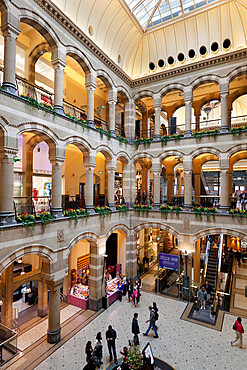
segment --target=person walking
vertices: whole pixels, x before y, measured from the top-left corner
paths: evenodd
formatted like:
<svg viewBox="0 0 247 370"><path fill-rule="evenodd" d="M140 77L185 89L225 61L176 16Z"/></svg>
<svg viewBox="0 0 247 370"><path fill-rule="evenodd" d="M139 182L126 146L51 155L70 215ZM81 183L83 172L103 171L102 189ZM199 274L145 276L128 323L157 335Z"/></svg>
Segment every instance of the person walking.
<svg viewBox="0 0 247 370"><path fill-rule="evenodd" d="M94 352L93 350L91 341L88 341L86 345L85 351L86 355L86 359L88 363L94 356Z"/></svg>
<svg viewBox="0 0 247 370"><path fill-rule="evenodd" d="M240 340L240 348L246 348L243 345L243 337L244 329L242 325L242 319L239 317L238 317L234 324L233 328L235 331L236 335L236 339L233 341L231 341L231 346L233 346L233 344L239 340Z"/></svg>
<svg viewBox="0 0 247 370"><path fill-rule="evenodd" d="M134 336L133 339L133 341L135 345L139 345L140 343L139 344L139 339L138 334L140 333L138 321L138 313L134 313L134 316L132 322L132 332Z"/></svg>
<svg viewBox="0 0 247 370"><path fill-rule="evenodd" d="M103 343L101 332L98 332L96 336L95 346L94 350L94 354L100 365L104 363L102 361L103 353L103 348L102 341Z"/></svg>
<svg viewBox="0 0 247 370"><path fill-rule="evenodd" d="M123 293L124 297L126 295L127 287L127 279L125 275L123 277L123 282L124 288Z"/></svg>
<svg viewBox="0 0 247 370"><path fill-rule="evenodd" d="M116 332L112 327L110 324L108 327L108 329L106 332L106 338L108 347L109 355L109 362L112 362L112 351L113 353L115 363L117 363L116 348L116 346L115 341L117 336Z"/></svg>
<svg viewBox="0 0 247 370"><path fill-rule="evenodd" d="M146 332L142 334L145 336L147 336L151 328L152 327L154 331L155 335L154 338L158 338L158 334L155 326L155 310L151 307L153 306L149 306L150 316L149 320L146 321L147 324L149 321L149 326Z"/></svg>
<svg viewBox="0 0 247 370"><path fill-rule="evenodd" d="M122 302L122 298L124 289L124 285L122 279L119 283L118 281L118 297L120 302Z"/></svg>
<svg viewBox="0 0 247 370"><path fill-rule="evenodd" d="M153 308L155 312L155 326L157 331L158 329L158 328L156 324L156 320L157 321L159 316L158 312L158 308L156 302L153 302Z"/></svg>
<svg viewBox="0 0 247 370"><path fill-rule="evenodd" d="M133 284L129 278L127 285L128 300L129 303L131 298L131 297L133 293Z"/></svg>

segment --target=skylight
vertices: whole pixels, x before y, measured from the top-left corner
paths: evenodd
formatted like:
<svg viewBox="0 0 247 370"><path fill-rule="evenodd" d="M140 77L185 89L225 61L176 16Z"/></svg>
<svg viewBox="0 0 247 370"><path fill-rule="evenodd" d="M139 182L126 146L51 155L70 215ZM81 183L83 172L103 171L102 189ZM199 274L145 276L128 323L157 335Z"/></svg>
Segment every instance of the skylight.
<svg viewBox="0 0 247 370"><path fill-rule="evenodd" d="M217 0L125 0L125 1L129 8L131 13L137 20L143 29L145 31L152 27L173 19L177 17L186 15L188 13L208 4L215 2Z"/></svg>

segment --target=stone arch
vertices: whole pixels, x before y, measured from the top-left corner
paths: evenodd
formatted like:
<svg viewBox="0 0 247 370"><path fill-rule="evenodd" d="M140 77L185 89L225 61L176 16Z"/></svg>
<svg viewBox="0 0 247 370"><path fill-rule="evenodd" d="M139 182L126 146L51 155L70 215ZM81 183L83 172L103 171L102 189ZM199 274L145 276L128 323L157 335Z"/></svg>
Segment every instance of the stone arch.
<svg viewBox="0 0 247 370"><path fill-rule="evenodd" d="M96 77L102 80L107 88L107 90L112 90L114 85L112 80L110 76L105 71L101 70L97 70L96 73Z"/></svg>
<svg viewBox="0 0 247 370"><path fill-rule="evenodd" d="M177 150L168 150L168 151L161 153L158 158L159 162L160 163L161 163L167 158L171 156L177 156L183 159L184 157L184 153L181 152Z"/></svg>
<svg viewBox="0 0 247 370"><path fill-rule="evenodd" d="M196 151L191 152L191 157L192 161L194 159L201 154L211 154L216 155L219 159L220 161L221 155L220 149L219 151L218 149L211 147L202 147L195 150Z"/></svg>
<svg viewBox="0 0 247 370"><path fill-rule="evenodd" d="M112 160L115 156L111 149L109 148L105 145L99 145L96 149L96 154L100 152L106 157L106 160Z"/></svg>
<svg viewBox="0 0 247 370"><path fill-rule="evenodd" d="M107 231L106 235L106 239L108 239L108 238L114 231L121 230L125 232L126 234L126 238L127 236L129 231L130 231L128 227L126 225L122 224L117 224L119 225L116 225L112 227Z"/></svg>
<svg viewBox="0 0 247 370"><path fill-rule="evenodd" d="M140 91L133 96L133 100L134 102L138 101L138 100L146 97L150 97L153 98L154 93L152 91L148 90L143 90L145 91Z"/></svg>
<svg viewBox="0 0 247 370"><path fill-rule="evenodd" d="M118 159L124 164L126 164L130 162L130 158L128 156L125 152L120 152L116 155L117 161Z"/></svg>
<svg viewBox="0 0 247 370"><path fill-rule="evenodd" d="M48 127L47 126L32 122L28 122L18 125L18 129L19 129L18 135L20 135L26 132L29 132L37 135L41 137L43 141L44 141L48 144L50 149L55 149L58 145L58 136Z"/></svg>
<svg viewBox="0 0 247 370"><path fill-rule="evenodd" d="M202 76L198 78L197 78L189 85L192 87L192 91L193 91L198 87L201 85L208 83L215 83L219 85L220 85L220 77L216 75L205 75L207 76Z"/></svg>
<svg viewBox="0 0 247 370"><path fill-rule="evenodd" d="M146 158L150 160L151 160L152 164L154 160L154 157L150 154L146 152L143 153L137 153L133 158L132 156L132 161L135 165L140 159L144 159Z"/></svg>
<svg viewBox="0 0 247 370"><path fill-rule="evenodd" d="M74 137L70 137L66 138L64 145L64 149L69 145L71 144L77 146L83 154L83 155L87 155L86 156L91 154L91 149L89 145L86 140L82 138L77 136L72 136Z"/></svg>
<svg viewBox="0 0 247 370"><path fill-rule="evenodd" d="M244 66L238 67L232 71L227 75L228 81L229 84L232 81L236 78L244 74L246 74L247 76L247 67L246 65L242 65Z"/></svg>
<svg viewBox="0 0 247 370"><path fill-rule="evenodd" d="M40 244L36 244L34 245L26 246L16 250L3 258L0 262L0 274L9 266L16 260L21 257L32 254L39 255L40 257L44 257L48 259L51 264L57 261L52 250L52 249L47 246L39 245Z"/></svg>
<svg viewBox="0 0 247 370"><path fill-rule="evenodd" d="M202 230L195 234L194 233L194 238L193 242L195 246L195 244L197 240L205 236L215 234L225 234L231 236L238 237L247 242L247 234L244 233L239 231L239 230L232 229L221 227L213 227L215 228L210 228Z"/></svg>
<svg viewBox="0 0 247 370"><path fill-rule="evenodd" d="M50 45L46 42L43 42L34 47L34 48L30 53L29 55L30 63L34 63L35 64L40 57L42 55L47 52L52 52Z"/></svg>
<svg viewBox="0 0 247 370"><path fill-rule="evenodd" d="M150 227L155 228L159 228L167 231L171 233L179 240L180 240L180 236L178 231L174 228L170 226L163 223L157 222L145 222L147 223L142 223L134 227L133 230L135 234L141 230L145 228L149 228Z"/></svg>
<svg viewBox="0 0 247 370"><path fill-rule="evenodd" d="M228 159L234 154L241 151L247 151L247 143L243 143L236 145L231 148L227 151L227 157Z"/></svg>
<svg viewBox="0 0 247 370"><path fill-rule="evenodd" d="M127 90L122 86L118 86L117 89L117 93L119 93L123 99L124 104L125 103L130 101L130 99L131 99L129 94Z"/></svg>
<svg viewBox="0 0 247 370"><path fill-rule="evenodd" d="M70 45L66 47L66 55L70 56L71 57L75 60L76 60L83 70L86 75L90 73L92 70L92 66L90 62L83 52L82 52L77 48L73 46Z"/></svg>
<svg viewBox="0 0 247 370"><path fill-rule="evenodd" d="M159 93L161 97L161 99L167 94L170 92L180 90L184 92L184 88L186 87L182 84L178 83L174 83L172 84L171 84L162 88L159 92Z"/></svg>
<svg viewBox="0 0 247 370"><path fill-rule="evenodd" d="M239 88L238 91L236 91L230 95L229 94L228 103L228 107L231 108L233 103L240 97L247 94L247 86L242 86L244 87Z"/></svg>
<svg viewBox="0 0 247 370"><path fill-rule="evenodd" d="M22 8L20 10L20 15L19 19L21 23L22 22L27 24L31 26L43 36L49 45L52 49L52 50L58 47L59 43L59 38L49 24L39 15L33 11L30 10L25 8L26 9Z"/></svg>
<svg viewBox="0 0 247 370"><path fill-rule="evenodd" d="M92 232L84 232L80 234L79 234L70 241L66 248L66 258L68 258L71 251L74 246L79 242L84 239L88 241L89 242L94 244L94 246L98 246L98 240L99 236L96 234Z"/></svg>

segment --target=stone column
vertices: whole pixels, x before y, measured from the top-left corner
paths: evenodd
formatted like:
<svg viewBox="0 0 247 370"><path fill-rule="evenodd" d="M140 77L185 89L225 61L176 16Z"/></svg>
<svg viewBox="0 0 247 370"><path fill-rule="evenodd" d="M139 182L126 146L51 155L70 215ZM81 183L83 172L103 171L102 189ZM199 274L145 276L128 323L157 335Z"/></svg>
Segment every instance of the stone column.
<svg viewBox="0 0 247 370"><path fill-rule="evenodd" d="M23 196L26 197L32 197L32 187L33 167L33 151L27 143L28 142L24 141L23 146L22 164L23 176Z"/></svg>
<svg viewBox="0 0 247 370"><path fill-rule="evenodd" d="M162 104L162 100L160 96L158 94L154 96L153 100L153 104L155 115L155 128L154 139L156 140L160 139L161 135L160 134L160 119Z"/></svg>
<svg viewBox="0 0 247 370"><path fill-rule="evenodd" d="M229 85L227 80L222 79L222 80L220 83L220 90L221 108L221 127L220 131L224 133L229 131L228 109L228 101L229 89Z"/></svg>
<svg viewBox="0 0 247 370"><path fill-rule="evenodd" d="M108 91L108 97L109 115L109 129L112 135L114 136L116 135L115 130L115 111L117 100L117 91L112 89Z"/></svg>
<svg viewBox="0 0 247 370"><path fill-rule="evenodd" d="M220 209L224 210L228 210L230 205L229 192L229 169L227 168L220 168Z"/></svg>
<svg viewBox="0 0 247 370"><path fill-rule="evenodd" d="M63 280L55 282L51 281L48 281L47 283L49 291L49 311L48 320L47 341L49 343L57 343L61 338L60 314L60 290L63 284Z"/></svg>
<svg viewBox="0 0 247 370"><path fill-rule="evenodd" d="M201 173L194 173L194 181L195 197L195 203L196 205L200 205L201 201L200 194L201 196Z"/></svg>
<svg viewBox="0 0 247 370"><path fill-rule="evenodd" d="M184 170L184 208L191 208L192 204L192 171L190 170Z"/></svg>
<svg viewBox="0 0 247 370"><path fill-rule="evenodd" d="M47 285L45 279L42 279L42 281L39 281L38 284L38 315L39 317L43 317L47 316L48 310L48 292Z"/></svg>
<svg viewBox="0 0 247 370"><path fill-rule="evenodd" d="M116 168L112 167L112 168L107 167L106 170L107 170L108 178L108 197L109 207L113 210L115 210L115 176Z"/></svg>
<svg viewBox="0 0 247 370"><path fill-rule="evenodd" d="M148 195L148 170L146 166L142 166L142 194L145 190L146 195Z"/></svg>
<svg viewBox="0 0 247 370"><path fill-rule="evenodd" d="M191 87L190 87L184 90L185 113L185 131L184 135L185 137L189 137L192 136L191 129L191 111L192 107L193 95Z"/></svg>
<svg viewBox="0 0 247 370"><path fill-rule="evenodd" d="M199 131L200 129L200 118L201 114L195 114L195 131Z"/></svg>
<svg viewBox="0 0 247 370"><path fill-rule="evenodd" d="M3 304L1 307L1 323L9 328L12 328L13 324L13 264L12 264L4 270L2 274L2 278L1 278L3 286L2 290L2 294L1 299L2 297Z"/></svg>
<svg viewBox="0 0 247 370"><path fill-rule="evenodd" d="M126 275L127 277L132 279L135 280L137 276L137 248L136 239L134 233L128 233L127 235L126 248Z"/></svg>
<svg viewBox="0 0 247 370"><path fill-rule="evenodd" d="M196 253L194 255L194 283L199 286L200 282L200 239L196 241Z"/></svg>
<svg viewBox="0 0 247 370"><path fill-rule="evenodd" d="M125 200L125 204L130 208L132 208L135 200L135 166L134 164L129 162L130 163L125 164L123 168L123 195Z"/></svg>
<svg viewBox="0 0 247 370"><path fill-rule="evenodd" d="M4 149L0 150L0 182L1 186L0 187L0 225L12 224L16 223L15 219L15 215L13 209L13 204L14 182L14 158L19 150L9 149Z"/></svg>
<svg viewBox="0 0 247 370"><path fill-rule="evenodd" d="M3 89L8 92L13 94L17 94L17 91L15 78L16 70L16 41L20 32L20 30L10 25L6 24L2 26L2 32L4 39L4 61L3 84Z"/></svg>
<svg viewBox="0 0 247 370"><path fill-rule="evenodd" d="M63 75L64 69L67 63L63 61L58 59L56 59L52 61L52 62L54 70L54 108L56 112L60 114L64 114L63 103Z"/></svg>
<svg viewBox="0 0 247 370"><path fill-rule="evenodd" d="M97 311L102 308L102 294L104 295L104 283L103 268L103 257L99 252L98 247L95 242L91 242L90 245L90 261L89 288L89 309L96 311Z"/></svg>
<svg viewBox="0 0 247 370"><path fill-rule="evenodd" d="M124 120L125 120L124 125L124 127L125 135L129 142L132 143L134 142L134 138L135 132L134 134L135 128L135 106L133 102L134 101L130 101L126 103L125 102Z"/></svg>
<svg viewBox="0 0 247 370"><path fill-rule="evenodd" d="M96 164L97 163L92 163L88 165L84 165L86 175L85 194L85 200L86 208L88 213L94 213L94 171Z"/></svg>
<svg viewBox="0 0 247 370"><path fill-rule="evenodd" d="M93 75L92 73L88 73L90 74L87 74L85 80L85 84L87 92L87 123L92 127L94 127L94 93L97 86L96 81L96 75Z"/></svg>
<svg viewBox="0 0 247 370"><path fill-rule="evenodd" d="M171 205L172 204L173 190L173 173L167 173L167 203Z"/></svg>
<svg viewBox="0 0 247 370"><path fill-rule="evenodd" d="M160 209L160 171L155 171L153 168L154 185L153 203L153 208L156 209Z"/></svg>
<svg viewBox="0 0 247 370"><path fill-rule="evenodd" d="M52 165L52 188L51 195L52 193L51 200L51 209L52 215L56 218L58 218L63 217L62 202L62 165L64 161L64 158L62 158L50 157L50 161Z"/></svg>

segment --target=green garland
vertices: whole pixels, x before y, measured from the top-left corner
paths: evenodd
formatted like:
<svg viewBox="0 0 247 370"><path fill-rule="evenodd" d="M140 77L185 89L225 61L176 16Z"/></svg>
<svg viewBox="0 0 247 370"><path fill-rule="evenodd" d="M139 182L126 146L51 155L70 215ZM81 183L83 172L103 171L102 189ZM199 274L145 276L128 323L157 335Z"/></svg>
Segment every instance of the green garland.
<svg viewBox="0 0 247 370"><path fill-rule="evenodd" d="M71 219L75 219L75 223L77 224L78 222L78 218L85 217L87 218L88 217L88 213L87 213L86 209L78 207L80 208L76 209L69 209L64 212L64 215L70 218Z"/></svg>
<svg viewBox="0 0 247 370"><path fill-rule="evenodd" d="M160 209L162 214L166 214L167 216L167 213L171 212L171 213L175 212L177 216L183 209L183 208L179 206L175 205L177 206L162 205L161 207L160 205Z"/></svg>
<svg viewBox="0 0 247 370"><path fill-rule="evenodd" d="M111 209L107 206L96 206L98 207L94 207L96 208L94 209L96 213L99 213L100 217L105 217L105 215L110 215L112 213Z"/></svg>
<svg viewBox="0 0 247 370"><path fill-rule="evenodd" d="M138 148L141 143L143 143L145 147L145 145L150 145L153 140L153 138L137 138L139 139L135 139L135 144L137 148Z"/></svg>
<svg viewBox="0 0 247 370"><path fill-rule="evenodd" d="M161 141L162 145L164 144L166 145L168 140L171 139L175 139L175 141L179 141L183 136L184 138L184 134L182 133L179 134L167 135L161 137Z"/></svg>
<svg viewBox="0 0 247 370"><path fill-rule="evenodd" d="M194 138L195 136L198 140L199 139L204 135L213 136L215 138L218 134L220 132L219 129L211 129L213 130L206 131L202 130L194 132L193 136L194 134Z"/></svg>
<svg viewBox="0 0 247 370"><path fill-rule="evenodd" d="M121 145L123 143L128 144L128 140L125 138L119 135L116 135L116 136L120 143Z"/></svg>
<svg viewBox="0 0 247 370"><path fill-rule="evenodd" d="M210 216L211 214L214 218L216 212L218 212L217 208L211 207L194 206L193 205L193 210L195 214L195 215L199 215L201 217L202 214L206 214L207 218L207 220Z"/></svg>
<svg viewBox="0 0 247 370"><path fill-rule="evenodd" d="M24 213L23 213L19 216L17 217L17 221L19 221L23 224L24 228L28 228L27 229L31 227L33 231L34 229L35 224L36 226L36 221L34 216L26 212Z"/></svg>
<svg viewBox="0 0 247 370"><path fill-rule="evenodd" d="M247 210L241 210L237 208L233 209L230 209L229 213L230 213L232 217L236 216L240 218L247 217Z"/></svg>
<svg viewBox="0 0 247 370"><path fill-rule="evenodd" d="M52 221L56 219L48 212L46 211L42 211L44 212L40 212L36 214L36 220L41 222L43 228L45 229L47 224Z"/></svg>
<svg viewBox="0 0 247 370"><path fill-rule="evenodd" d="M142 213L146 212L147 213L153 208L149 205L144 205L136 204L138 205L134 205L134 209L140 216L140 212L144 212Z"/></svg>
<svg viewBox="0 0 247 370"><path fill-rule="evenodd" d="M231 133L234 137L237 133L239 137L242 132L246 132L247 130L247 125L244 126L234 127L230 129L230 130Z"/></svg>
<svg viewBox="0 0 247 370"><path fill-rule="evenodd" d="M30 94L26 95L22 94L21 97L25 99L26 104L31 106L35 108L42 107L48 114L48 112L54 114L52 115L56 116L56 111L55 111L53 106L49 104L41 102L40 103L35 99L32 97L28 95Z"/></svg>
<svg viewBox="0 0 247 370"><path fill-rule="evenodd" d="M125 205L116 205L116 209L121 213L125 213L126 214L129 210L127 206Z"/></svg>

